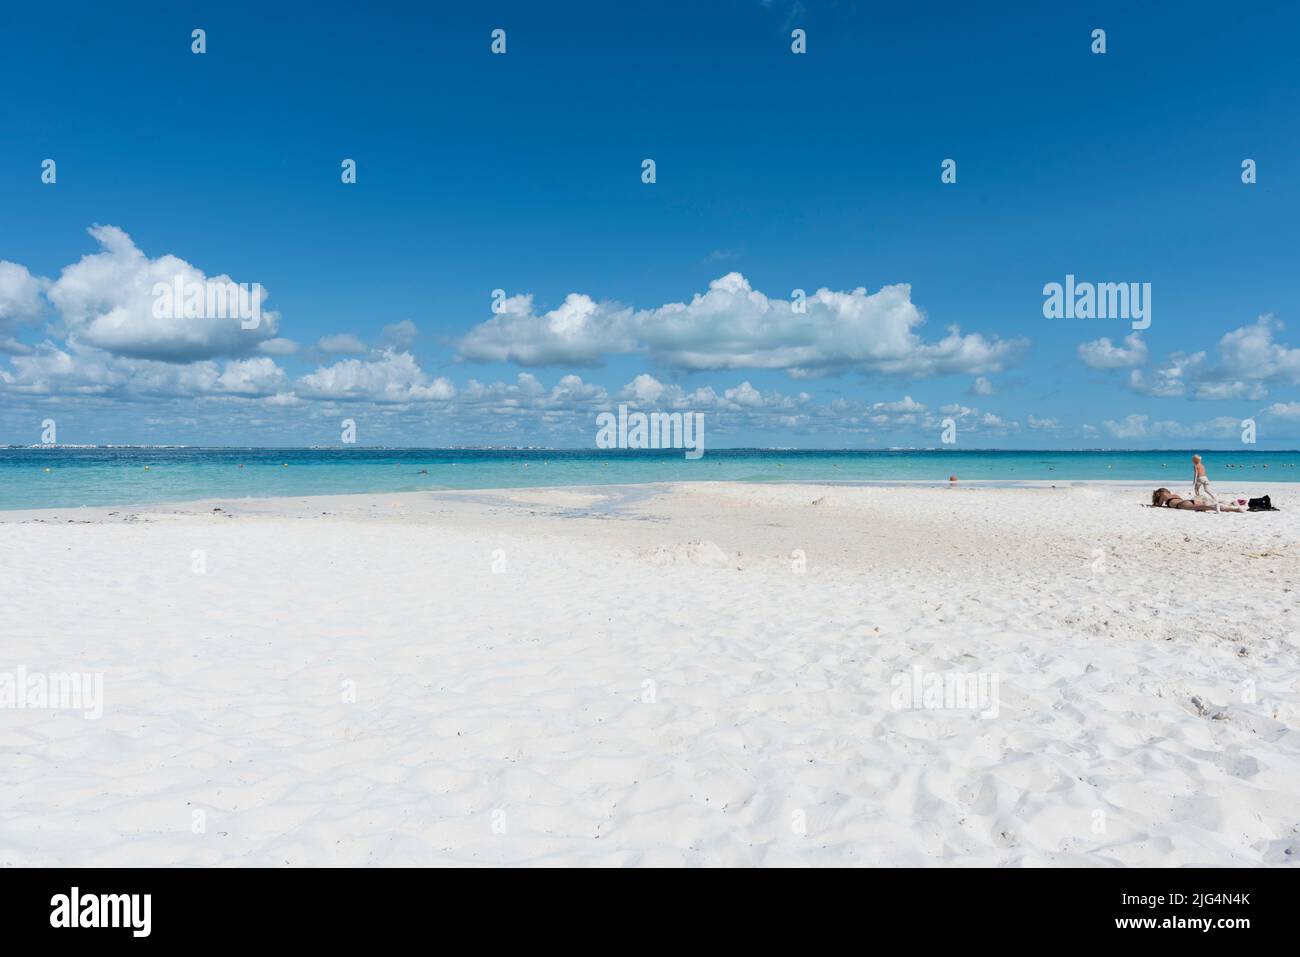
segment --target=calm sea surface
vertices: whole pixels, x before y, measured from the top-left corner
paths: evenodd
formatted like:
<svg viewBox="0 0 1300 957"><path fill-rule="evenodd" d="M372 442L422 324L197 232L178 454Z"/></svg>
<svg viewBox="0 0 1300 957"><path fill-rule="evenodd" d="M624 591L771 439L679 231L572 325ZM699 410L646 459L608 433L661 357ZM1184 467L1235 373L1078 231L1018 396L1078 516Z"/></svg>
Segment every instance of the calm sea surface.
<svg viewBox="0 0 1300 957"><path fill-rule="evenodd" d="M954 473L962 480L1029 481L1130 480L1191 487L1190 451L828 451L710 450L700 459L688 462L680 451L551 450L221 449L82 449L45 447L0 449L0 509L12 509L141 504L214 498L267 497L350 493L715 480L747 482L810 481L875 482L944 482ZM1300 481L1300 451L1235 451L1203 453L1216 488L1229 492L1233 481Z"/></svg>

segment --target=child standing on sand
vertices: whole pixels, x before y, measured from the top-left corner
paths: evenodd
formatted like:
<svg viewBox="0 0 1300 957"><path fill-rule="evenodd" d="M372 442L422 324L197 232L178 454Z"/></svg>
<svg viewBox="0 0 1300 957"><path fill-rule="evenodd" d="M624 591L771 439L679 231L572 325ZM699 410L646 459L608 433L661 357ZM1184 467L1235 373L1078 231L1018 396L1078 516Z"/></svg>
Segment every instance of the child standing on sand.
<svg viewBox="0 0 1300 957"><path fill-rule="evenodd" d="M1220 510L1217 498L1211 490L1205 467L1199 454L1195 454L1191 457L1194 468L1194 480L1193 499L1196 503L1206 505L1214 505L1216 510Z"/></svg>

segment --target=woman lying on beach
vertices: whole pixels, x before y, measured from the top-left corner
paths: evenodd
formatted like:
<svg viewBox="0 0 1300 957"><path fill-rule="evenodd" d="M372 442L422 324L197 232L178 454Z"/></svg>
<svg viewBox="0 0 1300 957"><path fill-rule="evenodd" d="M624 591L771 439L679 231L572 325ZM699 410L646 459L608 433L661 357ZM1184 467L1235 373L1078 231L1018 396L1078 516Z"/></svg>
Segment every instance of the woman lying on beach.
<svg viewBox="0 0 1300 957"><path fill-rule="evenodd" d="M1198 504L1191 500L1185 499L1166 488L1160 488L1153 492L1152 501L1152 507L1164 507L1185 510L1206 511L1210 512L1221 511L1241 512L1246 510L1234 505L1222 505Z"/></svg>

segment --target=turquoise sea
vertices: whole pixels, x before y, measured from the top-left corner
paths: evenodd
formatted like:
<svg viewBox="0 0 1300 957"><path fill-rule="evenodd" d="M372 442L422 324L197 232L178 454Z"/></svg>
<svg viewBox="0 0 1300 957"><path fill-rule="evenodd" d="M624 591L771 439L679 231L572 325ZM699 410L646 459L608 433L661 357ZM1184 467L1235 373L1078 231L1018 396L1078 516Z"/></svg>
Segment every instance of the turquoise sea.
<svg viewBox="0 0 1300 957"><path fill-rule="evenodd" d="M1190 486L1190 450L1148 451L968 451L946 450L852 451L709 450L700 460L687 461L681 451L385 449L81 448L0 448L0 509L14 509L143 504L217 498L251 498L352 493L717 480L748 482L828 481L870 483L923 482L946 483L948 477L995 482L1128 480ZM1300 481L1300 452L1292 451L1203 452L1215 487L1230 491L1232 478L1250 482Z"/></svg>

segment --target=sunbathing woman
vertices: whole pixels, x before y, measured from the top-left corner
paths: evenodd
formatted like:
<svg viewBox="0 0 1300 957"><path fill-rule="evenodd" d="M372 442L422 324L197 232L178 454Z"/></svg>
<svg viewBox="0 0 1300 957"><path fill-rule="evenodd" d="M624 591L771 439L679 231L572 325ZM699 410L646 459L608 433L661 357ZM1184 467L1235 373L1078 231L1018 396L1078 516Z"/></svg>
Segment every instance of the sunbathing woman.
<svg viewBox="0 0 1300 957"><path fill-rule="evenodd" d="M1185 499L1165 488L1160 488L1153 492L1152 501L1152 507L1164 507L1185 510L1191 510L1207 512L1222 511L1230 511L1239 512L1244 510L1239 507L1226 505L1217 506L1206 504L1198 504L1193 501Z"/></svg>

